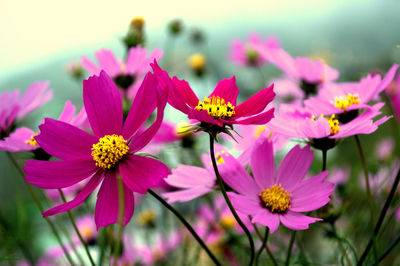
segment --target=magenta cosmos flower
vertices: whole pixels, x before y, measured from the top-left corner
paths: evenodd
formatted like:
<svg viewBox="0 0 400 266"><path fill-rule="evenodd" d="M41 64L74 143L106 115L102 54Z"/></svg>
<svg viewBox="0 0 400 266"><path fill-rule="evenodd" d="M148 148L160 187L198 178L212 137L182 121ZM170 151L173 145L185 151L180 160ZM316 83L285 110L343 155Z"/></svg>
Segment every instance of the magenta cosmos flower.
<svg viewBox="0 0 400 266"><path fill-rule="evenodd" d="M99 75L100 71L103 70L110 76L121 89L123 89L124 94L128 99L133 100L143 80L144 74L150 70L150 63L155 59L159 60L162 57L163 51L159 49L154 49L151 54L147 57L147 49L139 46L133 47L129 49L127 60L124 62L116 58L111 50L106 49L102 49L95 52L95 56L100 66L98 66L93 63L86 57L82 55L81 63L82 67L92 74Z"/></svg>
<svg viewBox="0 0 400 266"><path fill-rule="evenodd" d="M103 70L99 76L93 76L83 82L83 99L88 119L94 135L89 134L76 127L63 122L48 118L40 127L40 134L35 138L41 148L51 155L61 159L60 161L27 161L25 168L27 182L42 188L48 189L65 188L87 179L88 181L76 198L66 203L52 208L43 213L44 217L64 212L81 204L98 185L102 183L97 198L95 213L95 220L97 228L118 222L118 199L117 178L122 178L124 191L124 226L128 223L132 216L134 208L134 201L133 192L144 193L150 188L158 184L161 179L167 176L168 170L166 166L160 162L151 158L135 155L139 151L148 143L157 131L162 121L164 109L167 101L167 92L159 86L154 74L148 73L133 103L125 122L123 124L123 116L121 98L116 85ZM157 107L157 119L146 131L138 133L138 130L155 109Z"/></svg>
<svg viewBox="0 0 400 266"><path fill-rule="evenodd" d="M49 82L43 82L40 81L32 83L32 84L21 97L18 89L11 92L5 92L0 95L0 140L2 140L10 134L17 120L21 119L37 108L39 107L51 99L53 94L51 90L48 90Z"/></svg>
<svg viewBox="0 0 400 266"><path fill-rule="evenodd" d="M227 184L238 193L228 192L229 197L236 210L244 214L250 215L252 223L259 223L269 228L271 233L276 231L280 223L293 230L303 230L308 228L309 224L321 220L301 214L300 212L307 212L315 210L325 205L330 201L329 197L333 191L334 187L332 183L324 182L328 175L328 170L310 178L305 177L313 161L313 153L308 146L302 148L298 145L291 149L282 162L276 174L274 170L273 149L271 142L265 141L260 143L253 151L250 163L254 179L246 171L232 156L226 155L221 155L227 164L220 166L221 169L225 167L229 168L222 177Z"/></svg>
<svg viewBox="0 0 400 266"><path fill-rule="evenodd" d="M388 96L395 115L398 121L400 121L400 72L395 79L387 88L385 92L387 96Z"/></svg>
<svg viewBox="0 0 400 266"><path fill-rule="evenodd" d="M25 127L21 127L16 129L16 130L3 140L0 140L0 150L4 150L12 152L28 151L32 151L40 148L34 137L38 134L29 128ZM75 116L76 108L70 101L67 101L62 112L57 120L68 123L77 127L81 127L85 123L87 118L85 111L83 107Z"/></svg>
<svg viewBox="0 0 400 266"><path fill-rule="evenodd" d="M235 76L229 79L224 79L220 81L212 93L201 102L185 80L180 80L177 78L170 79L167 72L162 70L156 62L152 66L154 72L158 77L160 81L165 86L169 88L169 104L176 109L188 115L188 118L197 120L208 125L214 125L221 127L226 125L231 126L234 124L266 124L273 116L274 108L264 111L268 104L274 99L275 95L273 91L273 85L267 88L261 90L256 94L244 102L237 105L236 101L239 91L236 85Z"/></svg>
<svg viewBox="0 0 400 266"><path fill-rule="evenodd" d="M241 66L254 66L259 67L264 65L268 63L268 60L266 58L261 56L255 48L258 47L267 53L276 49L280 48L280 44L277 38L272 36L268 37L264 40L256 33L251 33L248 38L248 41L246 42L236 39L231 42L231 47L229 53L229 58L235 63Z"/></svg>

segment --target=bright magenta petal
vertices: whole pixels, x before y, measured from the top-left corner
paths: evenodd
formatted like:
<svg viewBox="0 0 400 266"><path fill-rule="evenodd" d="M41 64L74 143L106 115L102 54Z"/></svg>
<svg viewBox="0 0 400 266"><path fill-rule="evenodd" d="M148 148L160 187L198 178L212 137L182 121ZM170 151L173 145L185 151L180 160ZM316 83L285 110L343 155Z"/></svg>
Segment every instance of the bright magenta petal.
<svg viewBox="0 0 400 266"><path fill-rule="evenodd" d="M240 212L244 214L250 215L254 215L258 213L262 210L267 210L261 206L261 203L259 199L254 199L246 197L248 196L239 195L235 193L231 192L228 192L229 199L230 199L235 209Z"/></svg>
<svg viewBox="0 0 400 266"><path fill-rule="evenodd" d="M259 223L263 225L268 227L270 231L270 233L273 233L278 229L279 225L279 214L275 214L270 212L269 210L265 208L252 217L252 223Z"/></svg>
<svg viewBox="0 0 400 266"><path fill-rule="evenodd" d="M321 221L322 219L310 217L302 214L301 213L293 212L289 210L287 213L280 215L279 216L281 222L287 227L293 230L304 230L309 228L309 224L314 222Z"/></svg>
<svg viewBox="0 0 400 266"><path fill-rule="evenodd" d="M168 173L168 168L162 163L154 159L146 157L134 155L129 155L124 162L119 165L119 169L123 180L126 186L133 191L140 193L145 194L149 188L156 186L163 178L167 177Z"/></svg>
<svg viewBox="0 0 400 266"><path fill-rule="evenodd" d="M179 78L173 77L172 81L174 85L176 91L180 96L184 103L195 109L199 101L198 97L195 94L189 85L188 81L182 80L177 79Z"/></svg>
<svg viewBox="0 0 400 266"><path fill-rule="evenodd" d="M131 108L128 115L123 128L123 135L125 139L130 139L142 125L151 114L155 110L157 102L157 95L156 90L158 85L158 81L154 74L149 72L145 77L143 82L140 87L136 95Z"/></svg>
<svg viewBox="0 0 400 266"><path fill-rule="evenodd" d="M50 118L46 118L43 124L39 126L40 131L41 131L39 135L35 137L40 147L44 149L49 154L58 158L65 159L63 160L72 159L85 158L92 159L91 152L92 145L98 141L95 137L76 127L61 121L55 120Z"/></svg>
<svg viewBox="0 0 400 266"><path fill-rule="evenodd" d="M78 160L56 161L33 161L35 160L26 161L26 165L24 168L26 175L25 180L31 184L42 188L51 189L68 187L77 183L93 175L98 169L93 159L88 159L84 160Z"/></svg>
<svg viewBox="0 0 400 266"><path fill-rule="evenodd" d="M274 85L271 85L271 86L260 91L256 94L251 97L244 102L240 104L235 107L235 112L234 117L251 116L259 113L263 111L268 104L274 99L275 95L274 91L273 90Z"/></svg>
<svg viewBox="0 0 400 266"><path fill-rule="evenodd" d="M281 185L287 191L291 191L292 188L296 187L299 182L304 178L310 167L313 161L313 151L310 150L309 145L301 149L299 144L294 147L292 148L282 161L277 173L277 178L276 183Z"/></svg>
<svg viewBox="0 0 400 266"><path fill-rule="evenodd" d="M91 127L95 135L99 138L105 136L103 135L121 134L123 114L122 113L122 106L121 97L117 87L109 76L103 71L101 71L100 76L92 76L88 79L83 81L83 96L84 104Z"/></svg>
<svg viewBox="0 0 400 266"><path fill-rule="evenodd" d="M229 79L224 79L220 81L219 82L214 90L210 95L209 97L215 96L219 96L225 100L225 102L229 102L233 105L236 106L236 100L239 93L239 91L237 87L236 82L235 76L231 76L233 77Z"/></svg>
<svg viewBox="0 0 400 266"><path fill-rule="evenodd" d="M52 208L48 210L43 213L43 217L45 217L53 215L70 210L70 209L74 208L82 203L93 191L99 184L103 177L104 173L103 171L100 171L95 174L83 188L80 192L74 199L70 201Z"/></svg>
<svg viewBox="0 0 400 266"><path fill-rule="evenodd" d="M255 116L240 120L221 120L225 123L230 124L241 124L246 125L250 124L259 125L263 125L269 122L274 116L274 108L271 109L265 112Z"/></svg>
<svg viewBox="0 0 400 266"><path fill-rule="evenodd" d="M106 175L100 189L98 194L97 199L95 210L95 220L97 228L104 227L109 226L107 225L118 223L119 215L118 188L116 172L111 172ZM134 201L133 192L123 185L124 197L124 217L123 226L126 226L130 220L133 214L134 208Z"/></svg>
<svg viewBox="0 0 400 266"><path fill-rule="evenodd" d="M274 185L274 179L275 175L274 170L274 158L273 147L272 142L268 141L268 139L259 138L252 152L250 160L250 165L256 182L261 189L265 189L270 187L270 186Z"/></svg>

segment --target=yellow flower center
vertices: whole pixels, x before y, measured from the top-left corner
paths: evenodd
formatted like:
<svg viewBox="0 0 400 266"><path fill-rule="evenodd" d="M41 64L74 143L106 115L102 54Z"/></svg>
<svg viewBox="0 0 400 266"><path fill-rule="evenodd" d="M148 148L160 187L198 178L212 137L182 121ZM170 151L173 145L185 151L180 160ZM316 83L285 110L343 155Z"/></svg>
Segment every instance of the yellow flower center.
<svg viewBox="0 0 400 266"><path fill-rule="evenodd" d="M144 18L140 16L138 16L134 17L131 21L131 28L135 29L140 30L144 27L145 23L145 19Z"/></svg>
<svg viewBox="0 0 400 266"><path fill-rule="evenodd" d="M231 117L235 114L234 107L230 102L226 103L224 99L223 99L218 96L212 96L212 98L205 97L203 102L199 101L198 105L194 108L197 110L207 110L208 114L212 117L216 119L220 119L221 118L223 119Z"/></svg>
<svg viewBox="0 0 400 266"><path fill-rule="evenodd" d="M259 57L259 53L253 48L251 46L247 46L245 49L246 54L248 62L251 64L257 63L255 62L257 61Z"/></svg>
<svg viewBox="0 0 400 266"><path fill-rule="evenodd" d="M270 188L264 189L262 191L259 195L265 206L266 207L272 212L277 213L283 213L285 212L291 207L290 202L290 193L285 190L285 189L280 186L282 185L272 185Z"/></svg>
<svg viewBox="0 0 400 266"><path fill-rule="evenodd" d="M32 135L30 140L25 141L25 143L26 143L33 146L38 146L38 144L34 137L38 134L34 134L36 135Z"/></svg>
<svg viewBox="0 0 400 266"><path fill-rule="evenodd" d="M83 238L88 239L90 239L93 235L94 232L92 228L88 226L86 226L84 227L79 230L81 233Z"/></svg>
<svg viewBox="0 0 400 266"><path fill-rule="evenodd" d="M330 134L333 135L337 134L339 131L340 130L339 123L338 119L335 119L335 115L334 114L328 119L329 118L324 118L328 121L330 128ZM312 119L312 120L316 120L315 116L313 114ZM324 117L322 114L320 117Z"/></svg>
<svg viewBox="0 0 400 266"><path fill-rule="evenodd" d="M220 224L222 228L227 229L231 229L235 227L236 223L236 221L232 215L224 215L221 219Z"/></svg>
<svg viewBox="0 0 400 266"><path fill-rule="evenodd" d="M206 64L206 59L204 55L199 53L198 53L191 55L188 60L188 63L190 67L196 70L199 70L204 68Z"/></svg>
<svg viewBox="0 0 400 266"><path fill-rule="evenodd" d="M139 213L137 219L137 223L142 226L150 225L154 223L155 220L157 215L155 211L151 209L146 209Z"/></svg>
<svg viewBox="0 0 400 266"><path fill-rule="evenodd" d="M113 167L127 154L129 150L129 146L126 144L127 142L123 137L119 135L114 134L112 135L105 135L104 137L100 138L98 143L93 145L91 154L98 167L105 169L109 169Z"/></svg>
<svg viewBox="0 0 400 266"><path fill-rule="evenodd" d="M226 154L225 153L223 150L220 154L220 152L216 153L216 159L217 165L224 163L224 158L223 160L222 154Z"/></svg>
<svg viewBox="0 0 400 266"><path fill-rule="evenodd" d="M345 96L335 97L335 101L331 103L336 107L339 108L345 111L349 106L360 103L360 100L357 94L350 94L350 93Z"/></svg>

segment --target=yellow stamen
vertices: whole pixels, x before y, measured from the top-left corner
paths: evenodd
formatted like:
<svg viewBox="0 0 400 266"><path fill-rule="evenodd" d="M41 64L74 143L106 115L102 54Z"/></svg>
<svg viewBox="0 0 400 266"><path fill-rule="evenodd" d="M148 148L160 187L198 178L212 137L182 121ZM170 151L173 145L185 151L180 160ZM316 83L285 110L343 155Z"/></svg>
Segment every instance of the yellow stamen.
<svg viewBox="0 0 400 266"><path fill-rule="evenodd" d="M334 135L338 133L340 128L339 125L339 121L337 119L333 119L335 118L335 115L332 115L328 120L327 118L330 127L330 131L331 135Z"/></svg>
<svg viewBox="0 0 400 266"><path fill-rule="evenodd" d="M181 122L180 124L179 122L175 128L175 132L177 136L181 137L185 137L192 134L192 130L190 130L191 126L189 123L185 122Z"/></svg>
<svg viewBox="0 0 400 266"><path fill-rule="evenodd" d="M335 97L335 101L331 103L336 107L339 108L345 111L349 106L360 103L360 100L357 94L350 94L350 93L345 96Z"/></svg>
<svg viewBox="0 0 400 266"><path fill-rule="evenodd" d="M227 229L231 229L235 227L236 223L236 221L232 215L224 215L221 219L220 224L222 228Z"/></svg>
<svg viewBox="0 0 400 266"><path fill-rule="evenodd" d="M157 215L155 211L151 209L146 209L139 213L137 218L136 220L139 225L143 226L147 226L153 224L155 220Z"/></svg>
<svg viewBox="0 0 400 266"><path fill-rule="evenodd" d="M204 68L206 64L206 58L203 54L197 53L192 55L191 55L188 60L188 62L189 66L195 70L200 70Z"/></svg>
<svg viewBox="0 0 400 266"><path fill-rule="evenodd" d="M235 114L234 107L230 102L226 103L224 99L223 99L218 96L212 96L212 98L205 97L203 102L199 101L198 105L194 108L197 110L207 110L208 114L209 115L214 118L218 119L222 118L223 119L231 117Z"/></svg>
<svg viewBox="0 0 400 266"><path fill-rule="evenodd" d="M26 143L33 146L38 146L38 144L34 137L38 134L33 134L35 135L32 135L30 140L25 141L25 143Z"/></svg>
<svg viewBox="0 0 400 266"><path fill-rule="evenodd" d="M266 126L262 125L258 125L257 127L256 125L255 135L254 133L254 138L256 139L263 133L266 128Z"/></svg>
<svg viewBox="0 0 400 266"><path fill-rule="evenodd" d="M224 160L222 155L226 153L223 151L220 153L221 152L216 153L216 157L217 165L224 163Z"/></svg>
<svg viewBox="0 0 400 266"><path fill-rule="evenodd" d="M270 188L264 189L262 191L259 195L265 206L266 207L272 212L277 213L281 213L285 212L291 207L290 202L290 198L291 194L281 187L281 185L272 185Z"/></svg>
<svg viewBox="0 0 400 266"><path fill-rule="evenodd" d="M84 227L79 230L81 234L84 239L90 239L93 235L94 231L93 228L89 227L90 226L86 226Z"/></svg>
<svg viewBox="0 0 400 266"><path fill-rule="evenodd" d="M100 138L98 143L93 145L91 154L98 167L105 169L109 169L113 167L127 154L129 150L129 146L126 144L127 142L123 137L119 135L114 134L112 135L105 135L104 137Z"/></svg>

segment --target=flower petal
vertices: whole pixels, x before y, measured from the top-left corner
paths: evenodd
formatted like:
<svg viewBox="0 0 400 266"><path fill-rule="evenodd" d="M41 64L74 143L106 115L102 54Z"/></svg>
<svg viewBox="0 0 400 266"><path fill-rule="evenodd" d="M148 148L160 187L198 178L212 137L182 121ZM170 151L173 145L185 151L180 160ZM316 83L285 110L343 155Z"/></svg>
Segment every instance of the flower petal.
<svg viewBox="0 0 400 266"><path fill-rule="evenodd" d="M253 174L255 181L260 188L264 189L268 188L274 184L274 180L275 174L274 169L273 144L268 139L258 138L252 152L250 160L250 164Z"/></svg>
<svg viewBox="0 0 400 266"><path fill-rule="evenodd" d="M290 192L304 177L308 171L313 161L313 151L310 150L309 146L307 146L302 149L301 150L300 145L297 145L293 148L292 148L284 158L278 170L276 183L281 185L285 190Z"/></svg>
<svg viewBox="0 0 400 266"><path fill-rule="evenodd" d="M257 93L248 99L244 102L240 104L235 107L235 112L234 117L250 116L253 115L257 114L263 111L268 104L274 99L275 95L274 91L273 90L274 85L273 84L269 87L261 90Z"/></svg>
<svg viewBox="0 0 400 266"><path fill-rule="evenodd" d="M42 148L49 154L55 157L65 160L71 159L86 158L92 159L91 152L92 145L98 142L97 138L76 127L61 121L59 121L49 118L45 118L44 122L45 123L39 126L40 134L35 138L41 148Z"/></svg>
<svg viewBox="0 0 400 266"><path fill-rule="evenodd" d="M268 227L270 231L270 233L273 233L278 229L279 225L279 214L275 214L270 212L269 210L264 208L264 209L260 211L255 215L252 218L252 223L259 223L263 225Z"/></svg>
<svg viewBox="0 0 400 266"><path fill-rule="evenodd" d="M25 142L31 140L31 137L35 135L35 131L34 133L31 129L24 127L20 127L22 128L17 128L16 130L3 140L0 140L0 150L11 151L9 152L29 151L34 150L38 148L38 146L34 146L27 143Z"/></svg>
<svg viewBox="0 0 400 266"><path fill-rule="evenodd" d="M26 174L25 180L31 184L42 188L51 189L68 187L81 181L91 176L98 170L93 159L87 159L85 160L77 160L55 161L37 161L33 160L27 161L24 170Z"/></svg>
<svg viewBox="0 0 400 266"><path fill-rule="evenodd" d="M203 186L212 187L216 181L215 174L211 176L208 170L200 167L185 165L179 164L177 169L172 169L172 173L164 180L169 185L181 188L190 188L194 187Z"/></svg>
<svg viewBox="0 0 400 266"><path fill-rule="evenodd" d="M223 125L223 120L221 119L215 119L213 118L209 115L208 114L207 110L203 110L189 109L188 114L188 118L191 119L195 119L201 122L203 122L220 126L221 128ZM230 120L229 122L231 122Z"/></svg>
<svg viewBox="0 0 400 266"><path fill-rule="evenodd" d="M95 56L99 62L100 66L105 72L112 77L114 77L120 74L121 72L121 66L111 50L107 49L102 49L95 52Z"/></svg>
<svg viewBox="0 0 400 266"><path fill-rule="evenodd" d="M294 212L289 210L287 213L279 215L280 221L287 227L293 230L304 230L309 228L309 224L314 222L321 221L322 219L310 217L302 214L300 213Z"/></svg>
<svg viewBox="0 0 400 266"><path fill-rule="evenodd" d="M63 204L54 207L48 210L43 213L43 217L45 217L53 215L70 210L70 209L74 208L82 203L93 191L99 184L103 177L104 173L103 171L98 171L89 181L82 189L78 195L72 200Z"/></svg>
<svg viewBox="0 0 400 266"><path fill-rule="evenodd" d="M163 178L167 177L168 173L168 168L162 163L154 159L146 157L134 155L129 155L124 162L120 163L119 167L122 178L126 186L133 191L145 194L149 188L156 186Z"/></svg>
<svg viewBox="0 0 400 266"><path fill-rule="evenodd" d="M91 127L95 135L100 138L106 135L110 135L115 134L120 135L121 133L123 114L122 113L122 106L121 97L117 87L109 76L103 71L101 71L100 76L92 76L88 79L83 81L83 96L84 104Z"/></svg>
<svg viewBox="0 0 400 266"><path fill-rule="evenodd" d="M117 180L117 172L109 172L105 177L98 194L96 203L95 212L95 220L97 228L104 227L109 226L107 225L118 223L119 215L118 187ZM134 201L133 192L130 190L123 183L124 203L124 217L123 226L126 226L129 222L133 214L134 208Z"/></svg>
<svg viewBox="0 0 400 266"><path fill-rule="evenodd" d="M203 195L212 191L214 189L207 187L192 187L192 188L176 191L164 193L161 195L166 198L167 198L167 202L171 204L177 202L186 202L199 197Z"/></svg>
<svg viewBox="0 0 400 266"><path fill-rule="evenodd" d="M236 82L235 76L231 76L233 77L229 79L224 79L220 81L219 82L214 90L209 96L210 97L215 96L219 96L219 97L224 99L226 103L230 102L232 105L236 106L236 100L239 93L239 91L237 87Z"/></svg>
<svg viewBox="0 0 400 266"><path fill-rule="evenodd" d="M94 75L99 75L101 71L101 68L100 68L91 61L85 56L81 56L81 66L87 71L91 74Z"/></svg>
<svg viewBox="0 0 400 266"><path fill-rule="evenodd" d="M272 108L267 111L260 114L256 115L255 116L240 120L222 120L221 118L221 121L227 124L242 124L246 125L251 124L259 125L263 125L267 123L273 118L274 118L274 108Z"/></svg>
<svg viewBox="0 0 400 266"><path fill-rule="evenodd" d="M252 198L246 197L248 196L239 195L235 193L231 192L228 192L229 199L230 199L235 209L240 212L244 214L250 215L254 215L258 213L262 210L264 211L266 209L262 207L259 199L256 200Z"/></svg>
<svg viewBox="0 0 400 266"><path fill-rule="evenodd" d="M49 85L49 81L42 82L38 81L31 84L24 94L19 102L19 106L20 108L18 112L17 118L20 119L28 114L45 103L52 98L53 94L53 90L48 90Z"/></svg>

